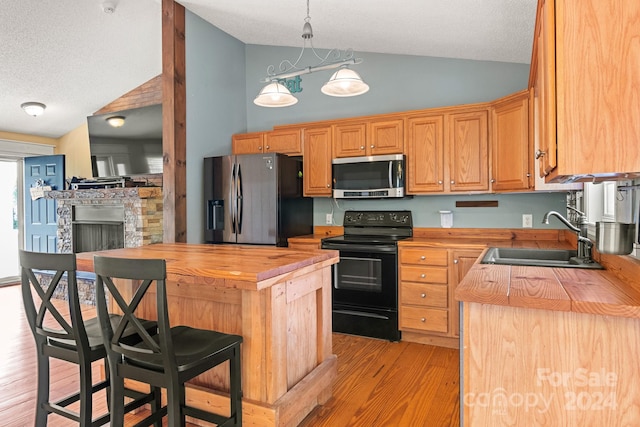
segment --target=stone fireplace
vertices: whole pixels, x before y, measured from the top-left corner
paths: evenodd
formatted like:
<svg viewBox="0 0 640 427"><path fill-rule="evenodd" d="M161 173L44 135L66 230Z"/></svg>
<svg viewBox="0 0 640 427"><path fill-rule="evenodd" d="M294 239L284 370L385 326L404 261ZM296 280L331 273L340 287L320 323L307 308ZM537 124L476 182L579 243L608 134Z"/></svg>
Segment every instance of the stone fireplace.
<svg viewBox="0 0 640 427"><path fill-rule="evenodd" d="M162 189L158 187L126 187L122 188L70 190L46 192L45 197L57 199L58 226L57 235L59 252L66 253L108 249L123 247L133 247L162 242L163 237L162 226Z"/></svg>

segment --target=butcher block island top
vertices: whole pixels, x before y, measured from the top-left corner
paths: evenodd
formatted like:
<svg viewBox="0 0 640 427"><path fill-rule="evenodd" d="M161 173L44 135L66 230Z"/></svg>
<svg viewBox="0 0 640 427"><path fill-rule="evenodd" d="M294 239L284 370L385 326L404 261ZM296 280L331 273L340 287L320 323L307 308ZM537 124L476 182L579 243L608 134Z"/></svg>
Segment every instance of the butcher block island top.
<svg viewBox="0 0 640 427"><path fill-rule="evenodd" d="M301 251L269 246L218 244L220 245L173 243L164 243L132 248L127 248L76 254L79 270L93 271L93 255L100 255L116 257L165 259L167 264L167 275L169 280L186 280L192 283L210 284L219 287L258 290L273 285L274 279L283 274L321 263L332 264L338 262L338 251L327 250L317 251Z"/></svg>
<svg viewBox="0 0 640 427"><path fill-rule="evenodd" d="M337 373L337 358L332 352L331 295L331 265L339 261L339 252L323 250L298 250L267 246L165 243L138 247L77 254L78 270L93 271L93 255L134 258L161 258L166 260L169 314L172 325L185 325L243 335L242 347L243 424L253 426L296 426L316 406L327 401L332 396L332 385ZM197 407L228 408L228 372L223 368L216 368L199 376L187 389L187 400ZM152 318L156 315L155 302L150 299L141 303L141 316ZM132 295L137 284L132 281L118 281L124 294Z"/></svg>

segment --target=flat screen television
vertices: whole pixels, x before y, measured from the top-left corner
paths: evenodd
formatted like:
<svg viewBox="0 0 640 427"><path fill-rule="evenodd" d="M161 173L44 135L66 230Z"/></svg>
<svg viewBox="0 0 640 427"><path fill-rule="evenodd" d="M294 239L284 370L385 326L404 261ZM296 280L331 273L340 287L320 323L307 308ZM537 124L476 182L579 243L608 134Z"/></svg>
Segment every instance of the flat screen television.
<svg viewBox="0 0 640 427"><path fill-rule="evenodd" d="M92 169L93 177L99 178L119 177L161 173L163 165L162 132L162 104L148 106L106 114L87 116ZM108 119L114 117L121 117L124 121L121 126L115 127L109 124Z"/></svg>

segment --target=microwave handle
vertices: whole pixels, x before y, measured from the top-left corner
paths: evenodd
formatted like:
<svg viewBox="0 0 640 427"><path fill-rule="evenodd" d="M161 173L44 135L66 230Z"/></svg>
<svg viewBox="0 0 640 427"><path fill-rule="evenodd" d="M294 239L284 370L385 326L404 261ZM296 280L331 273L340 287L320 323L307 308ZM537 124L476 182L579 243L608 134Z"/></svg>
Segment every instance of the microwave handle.
<svg viewBox="0 0 640 427"><path fill-rule="evenodd" d="M393 181L392 176L394 161L389 160L391 161L387 162L389 163L388 172L388 188L393 188Z"/></svg>

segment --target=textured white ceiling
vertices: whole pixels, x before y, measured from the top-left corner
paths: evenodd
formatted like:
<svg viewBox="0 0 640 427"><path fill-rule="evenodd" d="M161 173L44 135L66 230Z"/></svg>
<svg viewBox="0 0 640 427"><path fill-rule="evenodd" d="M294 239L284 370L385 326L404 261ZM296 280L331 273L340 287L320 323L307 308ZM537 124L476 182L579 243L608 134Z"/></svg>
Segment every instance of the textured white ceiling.
<svg viewBox="0 0 640 427"><path fill-rule="evenodd" d="M59 137L85 123L88 115L161 72L161 0L111 0L116 8L113 14L103 13L104 0L2 0L0 6L0 131ZM314 32L313 45L318 48L352 48L357 52L372 52L526 63L530 61L536 0L310 0L310 14ZM301 34L307 7L305 0L185 0L178 3L245 43L281 46L302 46ZM48 105L44 115L37 118L30 117L20 109L20 103L37 100Z"/></svg>

